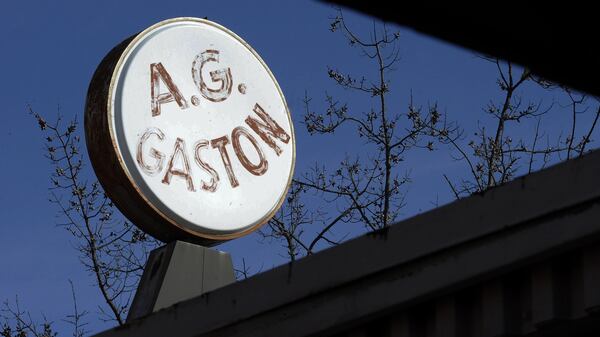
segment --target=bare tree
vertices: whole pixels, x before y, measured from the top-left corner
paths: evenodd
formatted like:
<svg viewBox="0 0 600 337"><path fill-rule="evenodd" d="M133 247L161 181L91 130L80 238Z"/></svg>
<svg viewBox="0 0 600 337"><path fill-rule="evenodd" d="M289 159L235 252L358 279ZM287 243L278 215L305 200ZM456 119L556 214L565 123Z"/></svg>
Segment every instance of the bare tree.
<svg viewBox="0 0 600 337"><path fill-rule="evenodd" d="M64 122L60 114L54 122L50 123L30 107L29 112L36 120L44 135L46 156L54 168L51 176L50 201L58 207L61 221L59 225L72 235L74 246L79 255L80 262L93 278L104 300L104 304L98 306L102 320L114 320L120 325L124 323L132 296L136 288L149 252L160 243L138 229L120 215L97 181L87 176L84 167L84 155L81 151L77 119ZM68 317L77 325L79 320L77 315Z"/></svg>
<svg viewBox="0 0 600 337"><path fill-rule="evenodd" d="M354 127L356 134L368 146L367 155L348 154L337 168L327 170L324 165L316 165L294 181L286 203L263 231L263 237L280 240L290 260L314 253L317 249L336 244L346 237L337 238L333 228L341 224L361 224L366 231L382 230L398 219L399 212L404 205L403 186L411 181L409 176L399 174L400 169L410 170L403 158L412 148L431 150L447 147L451 149L451 158L465 163L469 172L466 177L452 178L445 174L440 178L445 179L456 199L484 191L511 180L518 175L530 173L558 160L568 159L585 154L600 116L600 106L595 110L592 116L585 115L588 123L578 127L582 114L589 110L586 96L538 77L530 71L496 59L485 57L498 71L497 85L502 94L499 100L491 100L484 109L485 115L492 118L492 123L480 123L477 131L466 132L455 122L449 122L434 103L425 109L415 105L411 96L407 109L401 109L388 103L392 85L388 78L398 60L398 33L390 33L385 25L375 25L367 38L361 37L349 28L342 13L337 15L332 21L330 31L342 33L352 47L357 48L373 65L373 76L354 76L330 67L327 73L337 86L344 88L354 96L360 94L372 103L371 110L364 111L338 100L330 94L325 95L325 111L319 114L311 109L312 99L305 95L305 113L304 124L311 135L333 134L345 127ZM525 85L538 85L547 90L560 90L569 101L566 105L524 99ZM558 114L571 113L572 121L566 136L549 134L542 126L545 117L551 111ZM303 201L306 193L319 198L325 206L310 210ZM518 136L517 126L532 125L526 137Z"/></svg>
<svg viewBox="0 0 600 337"><path fill-rule="evenodd" d="M1 326L0 333L0 337L25 337L29 336L40 337L54 337L58 335L52 328L53 323L45 318L47 317L42 317L41 323L36 322L28 311L21 309L18 297L16 297L13 305L7 301L3 302L3 306L0 310L0 317L3 321Z"/></svg>
<svg viewBox="0 0 600 337"><path fill-rule="evenodd" d="M587 95L574 93L571 89L562 86L562 90L565 92L569 99L569 105L572 115L571 133L566 138L565 142L567 145L566 152L566 160L570 159L574 156L580 156L584 154L588 145L592 140L592 135L596 127L600 114L600 105L597 107L592 120L589 124L589 126L585 133L581 136L579 140L576 140L577 136L576 129L577 127L578 115L586 113L590 109L589 105L586 105L588 99Z"/></svg>
<svg viewBox="0 0 600 337"><path fill-rule="evenodd" d="M85 327L89 324L85 322L85 318L88 314L87 310L82 311L78 308L76 295L74 286L72 281L70 279L69 281L71 289L73 304L73 313L66 316L66 318L62 321L64 321L73 327L72 337L81 337L85 336L88 332Z"/></svg>
<svg viewBox="0 0 600 337"><path fill-rule="evenodd" d="M269 220L268 229L262 229L258 232L265 238L283 239L283 246L286 250L287 258L291 261L295 261L297 257L302 255L303 252L311 250L302 241L302 236L304 233L303 226L312 223L314 220L305 207L299 195L304 192L304 186L292 181L286 202L286 207L281 207L275 216ZM243 275L247 278L247 272Z"/></svg>
<svg viewBox="0 0 600 337"><path fill-rule="evenodd" d="M510 62L503 62L497 59L484 58L494 64L498 71L497 84L504 97L498 102L491 100L485 109L486 114L495 120L495 127L490 131L482 126L474 133L475 139L468 140L468 151L461 143L463 132L459 131L451 134L439 133L439 140L455 150L455 159L466 162L471 175L454 184L449 177L443 175L456 198L480 192L509 181L519 174L526 174L545 167L548 163L563 159L568 159L584 154L586 147L591 141L591 137L600 114L600 106L596 111L589 127L577 141L577 116L588 110L589 106L584 106L587 96L575 93L569 88L558 86L535 76L527 69L518 69ZM542 131L541 126L544 117L552 110L554 102L549 103L544 109L541 102L532 102L524 103L522 87L528 82L533 84L537 83L547 90L558 89L565 93L569 100L568 104L560 107L559 113L569 112L573 118L566 139L560 135L552 136ZM528 120L534 119L536 123L529 138L515 136L511 129Z"/></svg>
<svg viewBox="0 0 600 337"><path fill-rule="evenodd" d="M28 336L41 337L54 337L58 335L53 328L53 322L49 321L43 314L41 323L36 322L32 317L29 311L21 309L18 297L15 297L14 304L5 301L0 309L0 317L3 321L1 326L0 337L24 337ZM86 310L82 311L78 308L75 290L73 282L69 280L71 290L73 305L73 313L66 316L65 322L72 326L72 337L83 337L88 331L84 328L88 323L84 320L88 313Z"/></svg>
<svg viewBox="0 0 600 337"><path fill-rule="evenodd" d="M434 104L424 111L410 100L406 109L390 105L388 96L391 92L391 83L388 78L399 59L398 33L389 31L386 25L380 26L374 23L372 31L368 37L361 37L349 28L342 12L338 10L338 15L332 20L330 28L331 32L341 32L352 47L356 48L369 60L373 70L372 75L352 75L330 67L327 73L336 85L354 94L361 95L372 103L368 111L356 109L326 93L324 112L314 112L311 107L311 99L306 94L304 102L306 108L304 121L307 131L312 135L332 134L345 127L353 128L369 149L367 156L348 155L337 168L330 170L318 165L295 180L286 204L270 222L267 230L263 232L263 236L282 240L291 261L301 254L311 254L321 245L336 245L341 239L333 237L333 228L340 224L362 224L367 231L383 230L396 220L404 203L403 186L409 182L409 175L399 173L399 166L407 152L414 148L433 150L432 137L455 132L454 126L447 123ZM300 197L306 192L318 195L328 205L336 205L325 209L307 211ZM306 230L309 223L312 229Z"/></svg>

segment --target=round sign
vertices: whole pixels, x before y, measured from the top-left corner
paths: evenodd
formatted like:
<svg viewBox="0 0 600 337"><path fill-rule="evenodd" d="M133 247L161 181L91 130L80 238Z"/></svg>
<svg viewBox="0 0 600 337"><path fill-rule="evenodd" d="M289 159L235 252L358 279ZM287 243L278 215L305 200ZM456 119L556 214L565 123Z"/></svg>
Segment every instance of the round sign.
<svg viewBox="0 0 600 337"><path fill-rule="evenodd" d="M283 202L293 173L295 157L295 138L291 117L281 90L270 70L256 52L236 34L211 21L194 18L177 18L161 22L128 39L113 49L102 61L93 77L88 91L85 119L86 142L93 166L105 190L122 212L137 226L163 241L182 240L208 245L235 238L255 230L270 219Z"/></svg>

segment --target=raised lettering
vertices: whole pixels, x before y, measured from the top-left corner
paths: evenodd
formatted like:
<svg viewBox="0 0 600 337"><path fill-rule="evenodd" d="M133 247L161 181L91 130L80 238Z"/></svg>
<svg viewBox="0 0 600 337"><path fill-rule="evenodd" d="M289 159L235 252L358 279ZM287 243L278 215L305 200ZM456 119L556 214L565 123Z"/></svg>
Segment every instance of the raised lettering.
<svg viewBox="0 0 600 337"><path fill-rule="evenodd" d="M152 116L157 116L161 114L161 105L175 100L181 109L185 109L188 107L188 103L183 97L177 86L174 83L171 77L164 67L161 63L153 63L150 65L151 77L151 106ZM166 85L168 92L162 93L160 91L160 82L162 81Z"/></svg>
<svg viewBox="0 0 600 337"><path fill-rule="evenodd" d="M240 185L232 168L230 159L225 145L229 144L229 140L227 136L222 137L211 140L211 144L212 148L217 148L219 151L224 165L230 181L231 186L234 188Z"/></svg>
<svg viewBox="0 0 600 337"><path fill-rule="evenodd" d="M203 97L213 102L220 102L226 100L229 96L232 90L233 82L230 68L225 68L209 72L213 82L218 83L220 82L220 86L216 89L209 88L204 81L202 74L202 70L205 64L210 61L219 63L219 51L215 50L206 50L206 51L197 56L196 57L192 65L192 73L193 79L200 91Z"/></svg>
<svg viewBox="0 0 600 337"><path fill-rule="evenodd" d="M145 132L140 139L137 148L136 159L142 170L142 171L151 176L163 170L163 164L165 155L161 152L152 147L150 150L150 156L156 159L154 165L150 165L145 162L144 157L144 144L150 137L154 135L161 141L165 138L164 133L160 129L156 128L148 128Z"/></svg>
<svg viewBox="0 0 600 337"><path fill-rule="evenodd" d="M169 161L167 170L165 175L162 181L165 184L169 185L172 176L174 175L185 178L188 191L195 191L194 187L188 159L187 155L185 153L185 143L183 139L177 138L175 144L173 153ZM183 164L183 170L178 169L173 167L176 159L177 155L181 156Z"/></svg>
<svg viewBox="0 0 600 337"><path fill-rule="evenodd" d="M201 159L200 155L200 151L205 148L208 148L209 144L209 140L202 140L198 142L197 141L194 152L194 157L197 164L201 167L208 173L211 175L211 179L210 184L205 183L207 182L202 181L202 189L209 192L215 192L217 188L219 180L219 176L217 172L207 163Z"/></svg>
<svg viewBox="0 0 600 337"><path fill-rule="evenodd" d="M242 164L248 171L254 175L259 176L263 175L267 171L268 167L268 162L265 157L263 152L255 139L244 127L240 126L235 128L232 132L232 144L235 152L238 158ZM259 163L256 165L251 162L244 153L240 143L240 136L244 135L250 142L253 146L258 154L259 158Z"/></svg>
<svg viewBox="0 0 600 337"><path fill-rule="evenodd" d="M262 122L250 116L246 118L245 122L253 131L257 133L266 144L273 149L278 156L283 152L272 137L274 137L286 144L290 141L290 137L283 128L278 125L276 121L272 119L257 102L252 110L261 118Z"/></svg>

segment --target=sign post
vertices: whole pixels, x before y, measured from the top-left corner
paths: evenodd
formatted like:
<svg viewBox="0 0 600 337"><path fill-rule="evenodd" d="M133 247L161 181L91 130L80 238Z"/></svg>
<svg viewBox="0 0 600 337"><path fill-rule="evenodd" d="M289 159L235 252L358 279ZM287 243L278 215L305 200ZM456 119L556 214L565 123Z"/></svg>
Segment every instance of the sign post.
<svg viewBox="0 0 600 337"><path fill-rule="evenodd" d="M144 231L165 242L183 241L204 246L210 246L248 234L267 222L283 203L292 177L295 160L295 139L292 121L285 99L275 78L263 60L244 40L224 27L210 21L196 18L176 18L160 22L125 40L108 53L96 70L88 90L85 115L86 144L95 171L106 192L123 214Z"/></svg>

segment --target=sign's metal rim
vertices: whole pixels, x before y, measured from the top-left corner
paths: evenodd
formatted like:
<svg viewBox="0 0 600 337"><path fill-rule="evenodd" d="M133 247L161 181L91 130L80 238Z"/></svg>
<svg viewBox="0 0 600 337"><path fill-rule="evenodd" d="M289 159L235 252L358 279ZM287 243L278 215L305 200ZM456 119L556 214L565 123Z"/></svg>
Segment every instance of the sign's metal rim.
<svg viewBox="0 0 600 337"><path fill-rule="evenodd" d="M135 36L122 53L113 71L108 92L107 107L106 113L107 113L109 132L113 148L121 168L132 186L138 195L149 206L162 218L179 229L191 235L206 239L223 241L237 238L248 234L256 230L268 222L280 208L284 201L292 181L296 158L295 134L290 111L279 84L268 66L255 50L239 36L225 27L211 21L199 18L191 17L178 17L165 20L152 25ZM221 30L238 41L253 54L264 68L274 83L281 98L286 111L292 137L292 159L288 179L284 191L277 202L270 211L253 225L247 228L237 232L218 234L195 231L181 225L158 209L153 203L149 201L132 177L130 172L125 163L118 146L114 128L113 127L114 116L112 103L114 91L120 76L122 68L133 50L138 44L138 42L154 31L158 28L177 22L194 22L209 25Z"/></svg>

